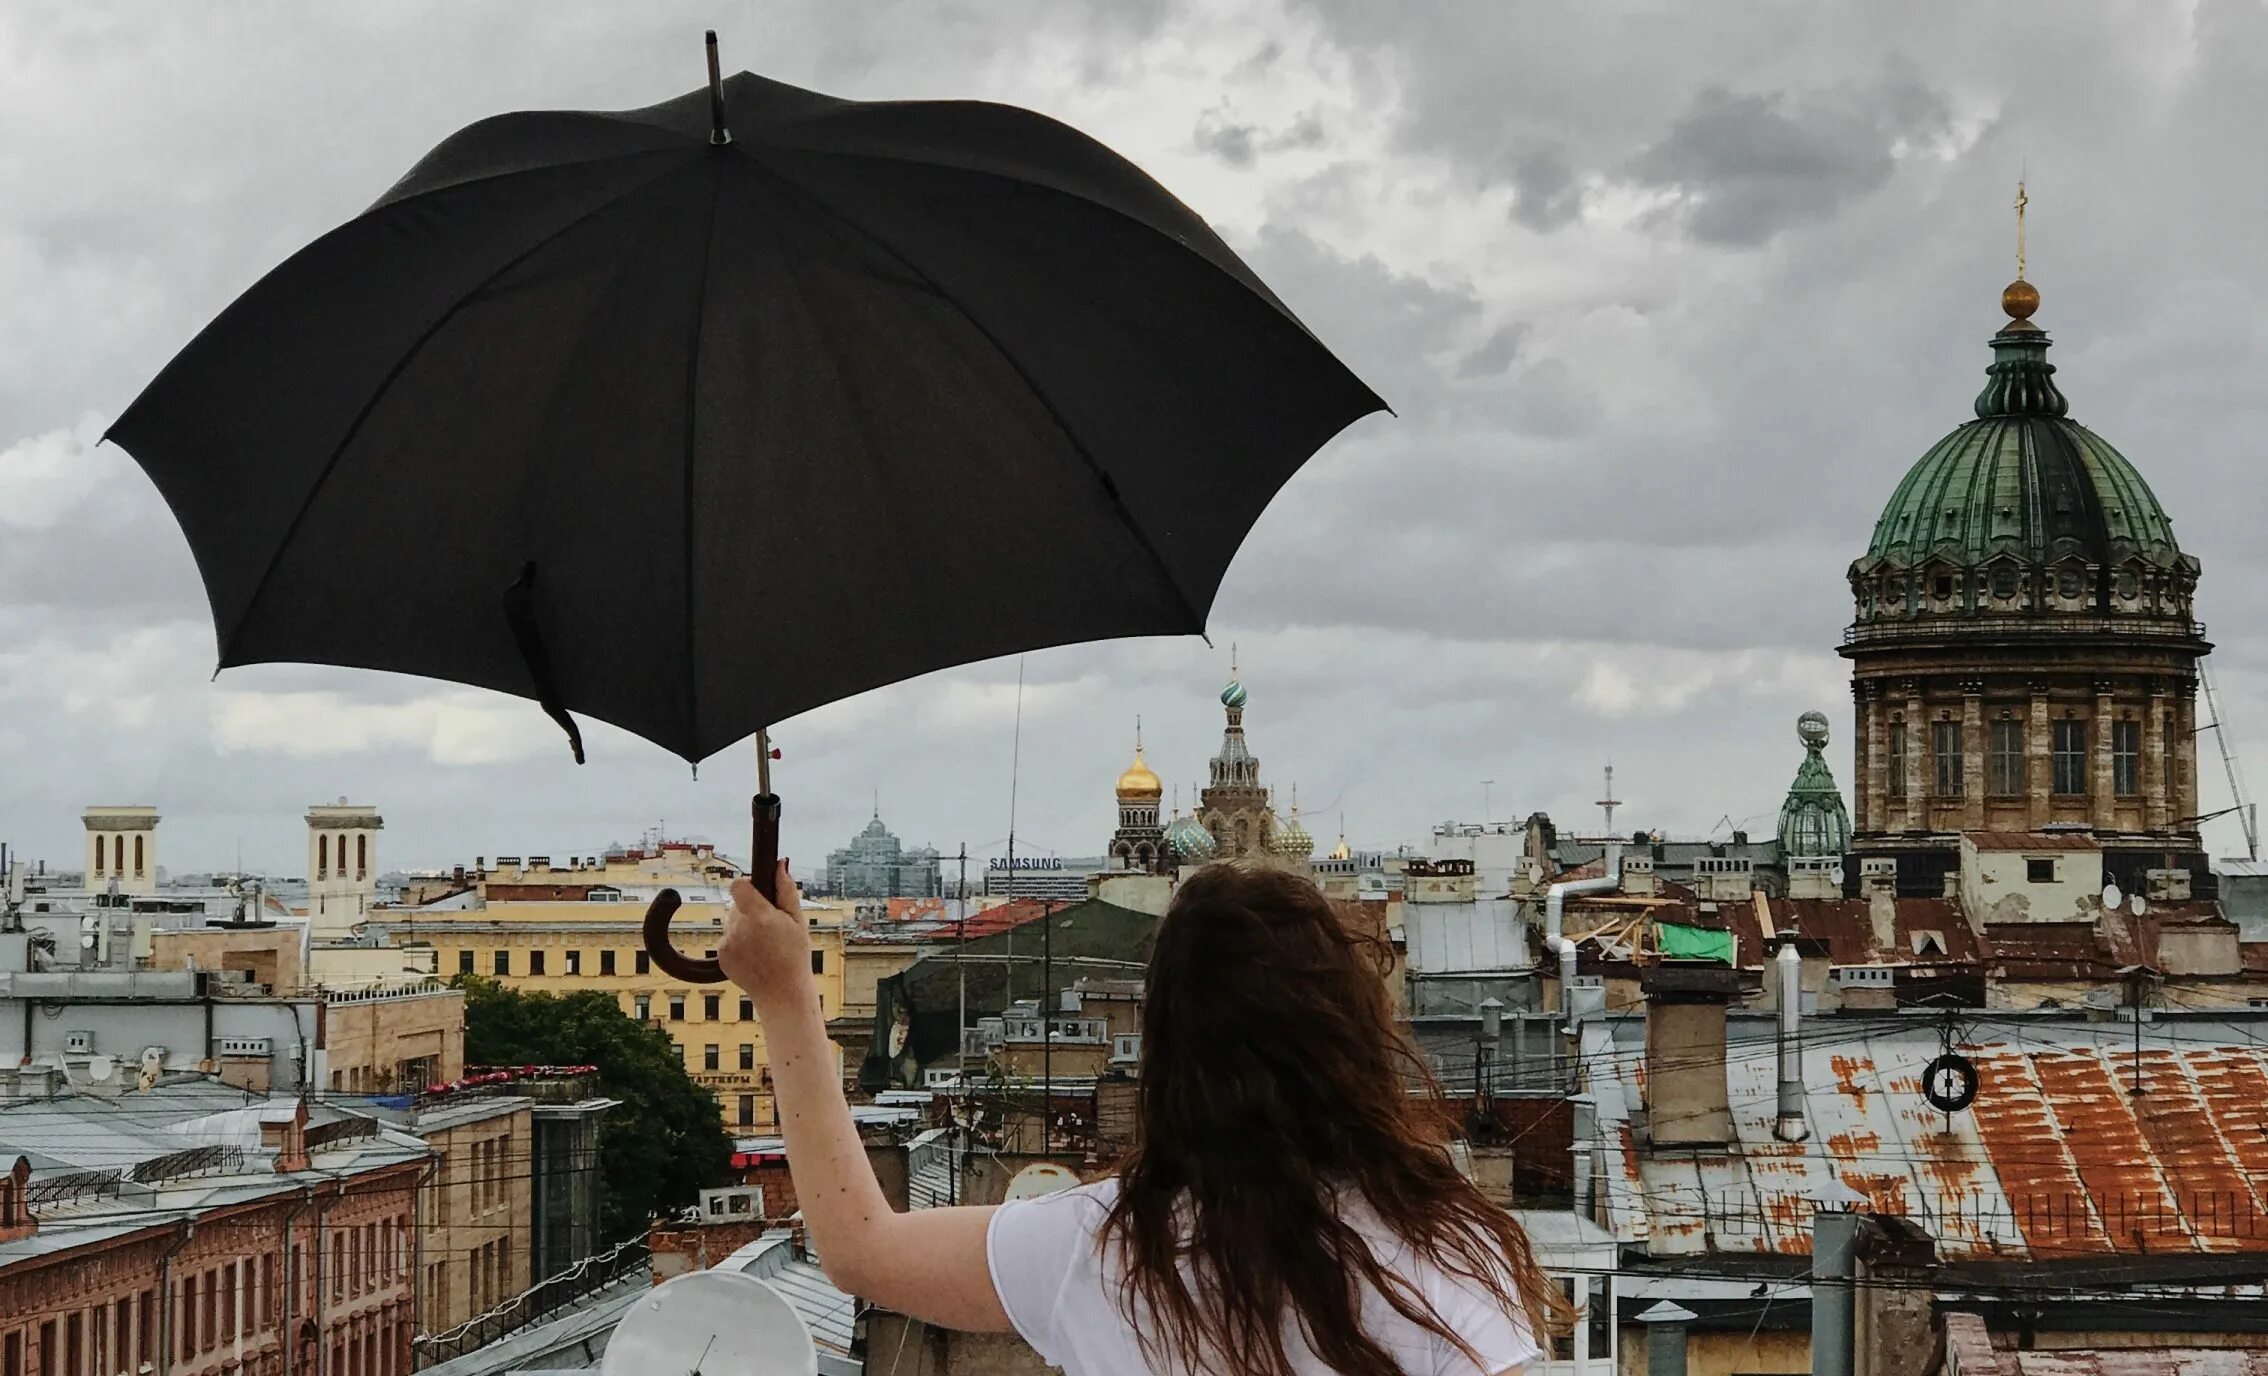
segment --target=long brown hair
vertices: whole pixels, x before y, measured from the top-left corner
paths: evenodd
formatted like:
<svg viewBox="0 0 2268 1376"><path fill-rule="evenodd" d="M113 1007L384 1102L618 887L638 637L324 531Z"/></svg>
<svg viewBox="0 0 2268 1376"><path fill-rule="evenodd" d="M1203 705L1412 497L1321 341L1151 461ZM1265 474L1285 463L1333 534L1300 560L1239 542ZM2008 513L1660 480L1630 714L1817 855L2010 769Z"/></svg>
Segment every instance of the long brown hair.
<svg viewBox="0 0 2268 1376"><path fill-rule="evenodd" d="M1331 1370L1353 1376L1396 1376L1402 1367L1361 1325L1362 1290L1374 1289L1402 1315L1478 1359L1414 1285L1377 1257L1344 1208L1359 1201L1416 1257L1485 1288L1537 1336L1564 1329L1568 1305L1535 1262L1523 1230L1458 1171L1440 1139L1439 1087L1394 1019L1386 985L1393 952L1381 936L1345 920L1310 880L1282 870L1223 861L1185 878L1160 926L1149 967L1144 1014L1138 1145L1121 1164L1119 1193L1102 1237L1124 1260L1122 1304L1152 1366L1248 1376L1291 1376L1287 1319Z"/></svg>

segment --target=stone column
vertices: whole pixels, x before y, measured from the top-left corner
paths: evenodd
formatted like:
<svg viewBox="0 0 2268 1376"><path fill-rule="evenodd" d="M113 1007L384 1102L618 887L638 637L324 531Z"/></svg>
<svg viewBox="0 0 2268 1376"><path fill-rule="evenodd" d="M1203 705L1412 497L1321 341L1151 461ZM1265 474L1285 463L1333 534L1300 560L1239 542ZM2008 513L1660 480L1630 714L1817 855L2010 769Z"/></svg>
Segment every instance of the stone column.
<svg viewBox="0 0 2268 1376"><path fill-rule="evenodd" d="M2030 686L2030 703L2027 720L2026 780L2029 803L2029 827L2038 831L2052 820L2053 761L2052 756L2052 724L2047 683L2035 680Z"/></svg>
<svg viewBox="0 0 2268 1376"><path fill-rule="evenodd" d="M1962 683L1962 785L1963 789L1962 824L1964 830L1982 830L1985 822L1986 786L1986 734L1982 712L1982 680L1967 680Z"/></svg>
<svg viewBox="0 0 2268 1376"><path fill-rule="evenodd" d="M2095 706L2090 731L2090 819L2098 830L2116 829L2116 799L2112 781L2112 726L2114 715L2111 682L2100 678L2094 682Z"/></svg>
<svg viewBox="0 0 2268 1376"><path fill-rule="evenodd" d="M1858 712L1859 735L1855 745L1854 772L1858 775L1852 795L1859 811L1854 826L1861 833L1888 829L1885 762L1887 757L1887 715L1875 682L1868 681L1854 685L1859 697Z"/></svg>
<svg viewBox="0 0 2268 1376"><path fill-rule="evenodd" d="M2186 831L2197 831L2200 825L2193 820L2199 813L2197 759L2197 683L2193 677L2179 683L2175 711L2177 749L2172 765L2176 777L2170 790L2173 800L2174 817L2172 824Z"/></svg>
<svg viewBox="0 0 2268 1376"><path fill-rule="evenodd" d="M2154 832L2166 831L2174 814L2170 785L2172 774L2166 748L2171 705L2167 686L2163 678L2150 680L2147 712L2142 727L2143 790L2146 828Z"/></svg>
<svg viewBox="0 0 2268 1376"><path fill-rule="evenodd" d="M1930 729L1918 680L1907 683L1906 724L1906 757L1902 766L1906 772L1906 814L1903 824L1910 829L1929 829L1929 797L1925 782L1931 742L1929 738Z"/></svg>

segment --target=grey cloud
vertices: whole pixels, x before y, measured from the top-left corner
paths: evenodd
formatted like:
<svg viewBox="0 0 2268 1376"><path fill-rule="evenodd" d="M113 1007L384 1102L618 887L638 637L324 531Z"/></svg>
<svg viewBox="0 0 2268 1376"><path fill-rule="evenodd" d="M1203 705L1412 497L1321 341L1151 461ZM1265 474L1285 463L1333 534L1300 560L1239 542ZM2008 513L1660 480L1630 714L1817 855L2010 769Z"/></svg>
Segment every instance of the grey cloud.
<svg viewBox="0 0 2268 1376"><path fill-rule="evenodd" d="M1703 243L1753 248L1793 225L1832 217L1851 199L1882 187L1894 170L1893 150L1906 140L1942 134L1950 117L1943 97L1908 81L1894 80L1867 91L1835 94L1738 94L1722 88L1705 89L1665 136L1631 161L1627 173L1641 185L1678 194L1687 231Z"/></svg>
<svg viewBox="0 0 2268 1376"><path fill-rule="evenodd" d="M1253 124L1231 120L1222 108L1215 107L1200 116L1192 137L1193 146L1234 168L1249 169L1260 153L1317 148L1322 145L1326 137L1321 118L1312 111L1303 113L1290 125L1279 131L1266 131Z"/></svg>
<svg viewBox="0 0 2268 1376"><path fill-rule="evenodd" d="M1504 372L1517 358L1526 327L1519 324L1509 324L1498 328L1478 347L1465 356L1456 368L1457 376L1462 379L1481 378Z"/></svg>
<svg viewBox="0 0 2268 1376"><path fill-rule="evenodd" d="M1511 214L1516 221L1541 233L1556 230L1576 220L1582 214L1584 196L1575 171L1561 151L1555 148L1534 148L1512 158L1509 174L1514 196Z"/></svg>

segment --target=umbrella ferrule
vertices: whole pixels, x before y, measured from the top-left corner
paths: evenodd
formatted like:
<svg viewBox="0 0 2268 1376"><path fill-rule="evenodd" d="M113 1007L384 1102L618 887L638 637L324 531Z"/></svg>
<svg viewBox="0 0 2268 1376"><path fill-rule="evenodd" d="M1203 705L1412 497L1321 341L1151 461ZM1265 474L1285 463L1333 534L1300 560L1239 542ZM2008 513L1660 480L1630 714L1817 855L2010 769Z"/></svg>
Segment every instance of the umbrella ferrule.
<svg viewBox="0 0 2268 1376"><path fill-rule="evenodd" d="M722 93L717 35L713 30L706 32L705 42L712 124L710 143L714 146L722 146L731 143L731 134L726 126L724 98Z"/></svg>

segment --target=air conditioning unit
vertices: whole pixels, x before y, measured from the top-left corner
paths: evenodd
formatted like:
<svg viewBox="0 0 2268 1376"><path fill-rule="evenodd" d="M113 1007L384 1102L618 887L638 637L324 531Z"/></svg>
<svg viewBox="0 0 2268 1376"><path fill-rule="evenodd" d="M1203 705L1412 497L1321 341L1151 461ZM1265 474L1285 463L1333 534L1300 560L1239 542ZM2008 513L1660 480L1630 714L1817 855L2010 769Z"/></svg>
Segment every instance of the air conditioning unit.
<svg viewBox="0 0 2268 1376"><path fill-rule="evenodd" d="M1118 1034L1114 1039L1112 1062L1130 1063L1139 1061L1142 1037L1140 1033Z"/></svg>
<svg viewBox="0 0 2268 1376"><path fill-rule="evenodd" d="M271 1039L266 1037L223 1037L218 1040L220 1055L224 1057L257 1058L269 1058L273 1049Z"/></svg>
<svg viewBox="0 0 2268 1376"><path fill-rule="evenodd" d="M95 1033L91 1029L65 1032L65 1049L67 1053L84 1054L92 1054L96 1047Z"/></svg>

